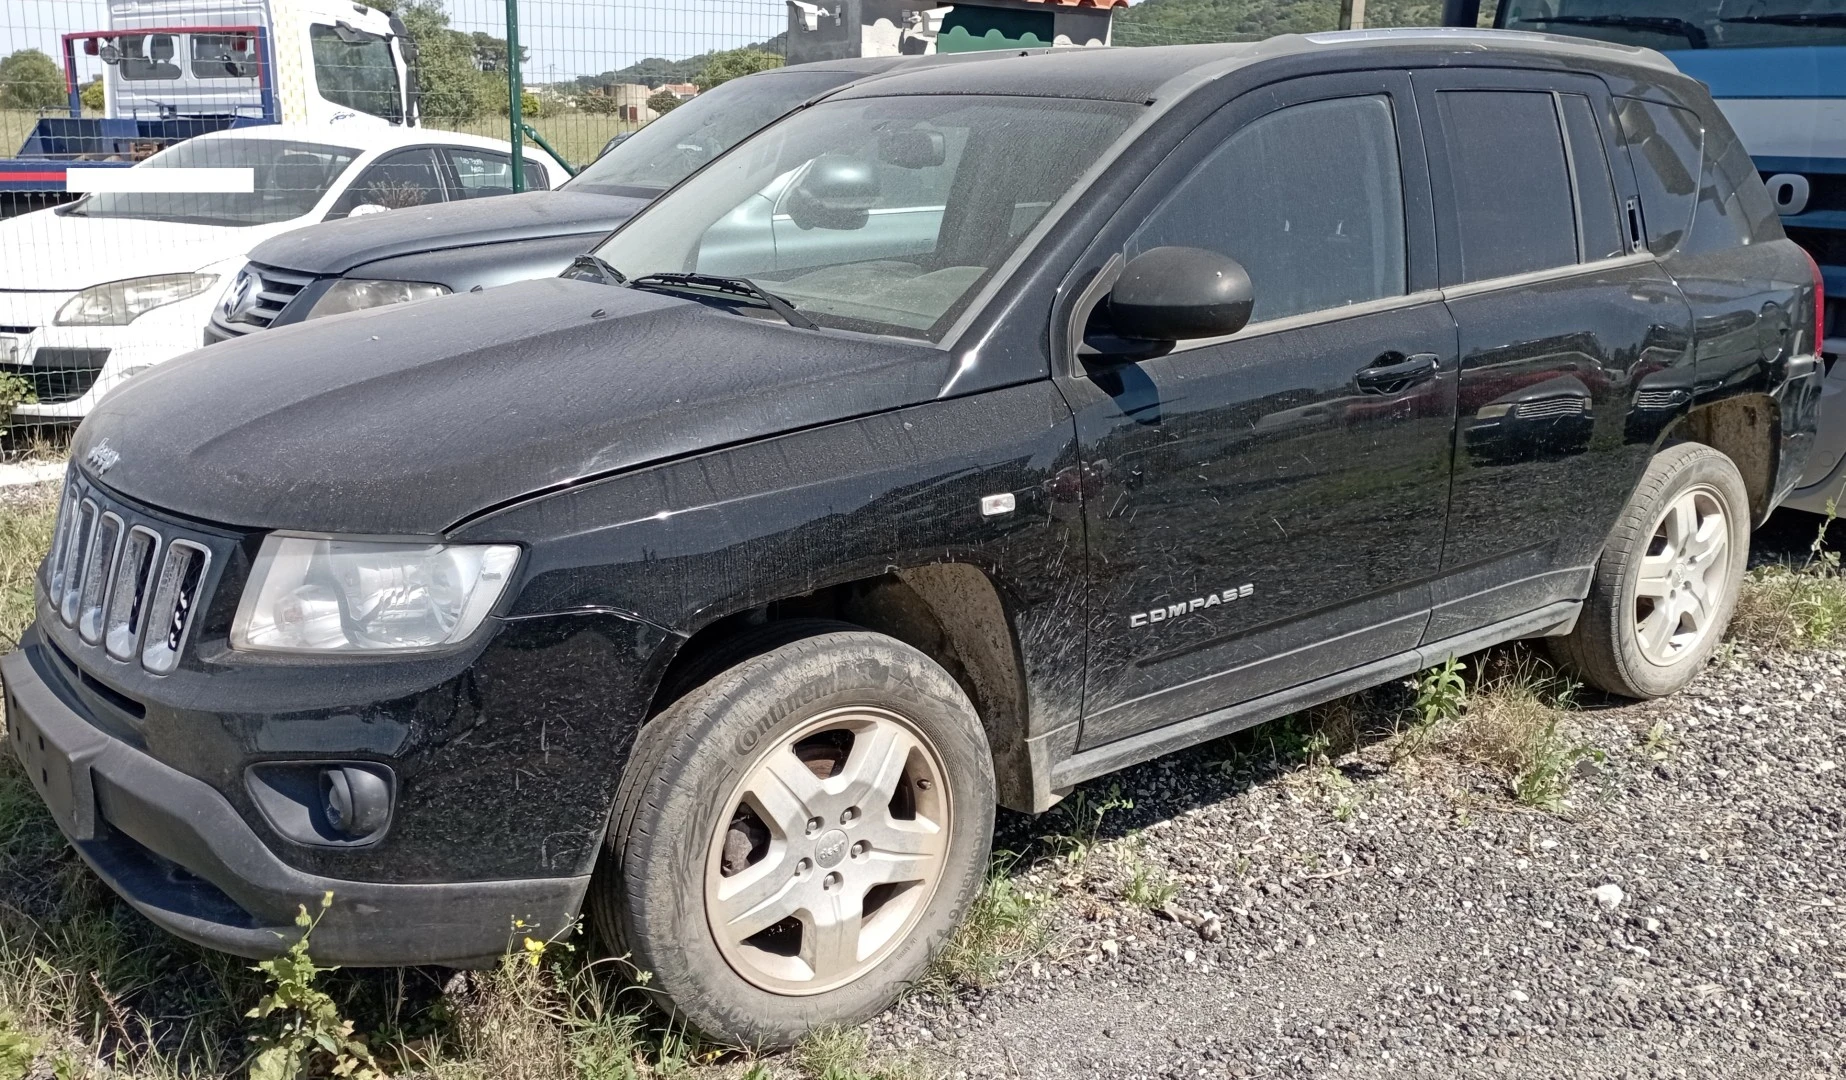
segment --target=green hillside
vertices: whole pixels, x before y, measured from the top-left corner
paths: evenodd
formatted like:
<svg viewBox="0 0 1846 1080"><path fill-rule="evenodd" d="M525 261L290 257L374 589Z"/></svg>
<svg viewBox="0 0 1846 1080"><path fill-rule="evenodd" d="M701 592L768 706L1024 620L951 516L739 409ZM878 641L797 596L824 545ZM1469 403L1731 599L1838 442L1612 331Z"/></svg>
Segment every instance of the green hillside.
<svg viewBox="0 0 1846 1080"><path fill-rule="evenodd" d="M1142 0L1115 15L1114 43L1118 45L1150 45L1258 39L1284 33L1300 33L1331 30L1338 26L1339 0ZM1440 0L1367 0L1366 23L1371 27L1439 25L1442 7Z"/></svg>

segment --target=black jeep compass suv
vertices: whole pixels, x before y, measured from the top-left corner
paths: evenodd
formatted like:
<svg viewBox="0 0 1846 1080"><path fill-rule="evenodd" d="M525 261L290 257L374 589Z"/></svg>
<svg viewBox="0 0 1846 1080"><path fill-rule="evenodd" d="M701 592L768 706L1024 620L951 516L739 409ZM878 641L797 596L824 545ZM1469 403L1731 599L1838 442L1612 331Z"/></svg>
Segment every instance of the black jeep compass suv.
<svg viewBox="0 0 1846 1080"><path fill-rule="evenodd" d="M104 401L80 428L32 631L1 665L12 741L66 835L98 873L148 917L187 939L251 956L282 948L298 906L334 895L312 948L339 964L487 963L522 924L562 933L578 918L652 974L649 990L706 1033L761 1044L865 1017L889 1002L949 936L983 880L995 804L1042 812L1077 782L1512 638L1544 638L1584 680L1619 695L1666 695L1694 677L1725 630L1756 523L1799 477L1812 438L1818 284L1708 93L1653 52L1523 34L1403 31L1147 49L1065 50L894 74L824 96L750 138L645 209L560 278L329 318L217 345L141 377Z"/></svg>

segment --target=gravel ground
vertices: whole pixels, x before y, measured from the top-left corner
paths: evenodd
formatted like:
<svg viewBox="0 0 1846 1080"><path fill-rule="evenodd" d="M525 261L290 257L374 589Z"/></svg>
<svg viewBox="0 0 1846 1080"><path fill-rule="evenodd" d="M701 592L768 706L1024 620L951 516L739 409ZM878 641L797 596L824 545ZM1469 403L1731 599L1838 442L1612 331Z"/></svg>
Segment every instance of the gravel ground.
<svg viewBox="0 0 1846 1080"><path fill-rule="evenodd" d="M906 1003L878 1023L874 1041L970 1077L1379 1075L1637 1077L1846 1075L1846 837L1846 650L1776 655L1736 647L1676 699L1577 713L1582 735L1608 758L1584 767L1559 814L1517 808L1489 778L1436 764L1388 764L1389 744L1378 743L1332 763L1255 783L1226 779L1208 747L1135 769L1117 778L1136 806L1106 818L1104 833L1117 833L1061 884L1041 869L1036 883L1055 893L1053 946L1036 964L984 994ZM1114 884L1137 857L1174 874L1180 887L1167 918L1121 902Z"/></svg>

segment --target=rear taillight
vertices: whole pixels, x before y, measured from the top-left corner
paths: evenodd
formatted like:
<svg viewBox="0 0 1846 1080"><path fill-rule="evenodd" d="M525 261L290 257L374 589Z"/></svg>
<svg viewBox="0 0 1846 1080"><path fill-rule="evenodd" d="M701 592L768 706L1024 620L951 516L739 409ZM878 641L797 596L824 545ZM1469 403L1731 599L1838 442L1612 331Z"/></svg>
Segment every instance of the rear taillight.
<svg viewBox="0 0 1846 1080"><path fill-rule="evenodd" d="M1804 251L1810 266L1814 288L1814 335L1812 341L1812 351L1815 356L1821 355L1824 336L1825 310L1825 300L1824 277L1816 261L1811 254Z"/></svg>

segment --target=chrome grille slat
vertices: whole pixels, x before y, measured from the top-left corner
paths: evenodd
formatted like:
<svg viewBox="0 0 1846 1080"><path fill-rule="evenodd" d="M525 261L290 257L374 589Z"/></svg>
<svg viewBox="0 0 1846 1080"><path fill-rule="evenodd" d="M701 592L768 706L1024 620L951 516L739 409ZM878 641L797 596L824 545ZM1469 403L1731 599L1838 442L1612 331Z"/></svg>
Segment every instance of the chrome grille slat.
<svg viewBox="0 0 1846 1080"><path fill-rule="evenodd" d="M190 541L176 539L169 543L151 604L146 613L148 628L144 636L141 658L143 667L152 674L165 675L175 669L196 615L201 585L210 561L210 550Z"/></svg>
<svg viewBox="0 0 1846 1080"><path fill-rule="evenodd" d="M130 529L110 587L104 643L108 655L124 661L133 659L139 639L149 591L152 587L161 547L160 537L151 530L138 525Z"/></svg>
<svg viewBox="0 0 1846 1080"><path fill-rule="evenodd" d="M98 508L93 500L85 498L79 503L70 541L69 559L61 593L58 598L58 613L66 625L74 625L78 611L82 572L89 560L89 550L94 537Z"/></svg>
<svg viewBox="0 0 1846 1080"><path fill-rule="evenodd" d="M84 645L99 646L115 661L140 664L149 674L166 675L175 670L204 604L206 584L213 551L201 541L167 535L168 527L117 501L73 472L67 476L49 564L46 602Z"/></svg>
<svg viewBox="0 0 1846 1080"><path fill-rule="evenodd" d="M112 579L125 529L123 519L113 512L105 511L101 515L89 556L84 563L77 622L78 637L90 644L97 644L102 640L103 618L108 588Z"/></svg>

